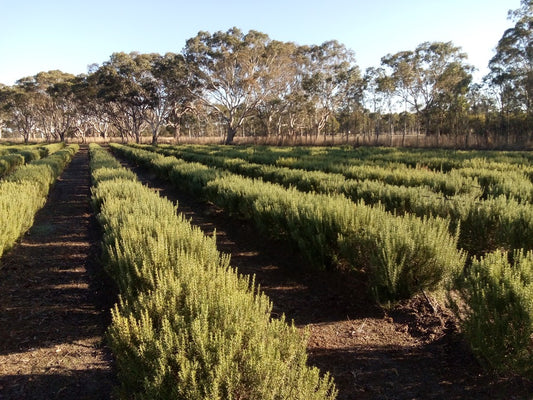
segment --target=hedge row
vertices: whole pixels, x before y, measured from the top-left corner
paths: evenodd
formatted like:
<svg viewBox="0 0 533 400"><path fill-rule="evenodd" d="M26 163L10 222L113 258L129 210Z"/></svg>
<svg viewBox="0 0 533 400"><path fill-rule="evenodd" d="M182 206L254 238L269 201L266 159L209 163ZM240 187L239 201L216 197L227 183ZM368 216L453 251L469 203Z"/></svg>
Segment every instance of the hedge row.
<svg viewBox="0 0 533 400"><path fill-rule="evenodd" d="M266 146L250 145L230 147L226 146L202 145L194 145L179 145L179 148L200 152L233 157L240 156L244 157L255 156L266 157L266 159L275 161L289 156L305 160L311 158L319 162L333 160L337 163L352 165L371 164L384 166L400 163L413 168L421 167L436 171L448 172L453 169L468 167L477 167L482 164L487 166L491 169L504 170L511 168L523 168L531 164L533 156L529 151L491 151L432 149L424 149L389 147L373 147L363 146L359 147L345 146ZM177 148L175 145L162 145L161 147Z"/></svg>
<svg viewBox="0 0 533 400"><path fill-rule="evenodd" d="M461 287L462 298L467 307L458 311L464 332L476 354L493 368L505 372L515 372L533 379L533 253L516 250L512 253L497 251L474 261L468 269Z"/></svg>
<svg viewBox="0 0 533 400"><path fill-rule="evenodd" d="M18 238L32 225L35 213L44 205L50 187L79 149L79 145L72 145L47 157L19 167L0 182L0 218L3 222L0 226L0 256L13 245Z"/></svg>
<svg viewBox="0 0 533 400"><path fill-rule="evenodd" d="M475 178L466 177L454 171L446 174L426 169L410 168L404 164L398 162L381 165L381 164L364 163L360 160L356 163L352 160L348 163L343 162L343 158L339 159L323 157L300 157L289 152L285 152L285 157L274 156L270 153L255 153L244 154L239 157L248 161L260 164L274 165L287 168L338 174L346 178L359 181L370 180L376 180L391 185L412 187L425 186L436 192L449 196L466 193L474 195L480 193L480 186ZM195 161L194 155L214 155L209 150L199 151L186 146L178 148L169 146L159 149L167 155L173 155L189 161ZM225 153L224 157L231 158L231 156Z"/></svg>
<svg viewBox="0 0 533 400"><path fill-rule="evenodd" d="M23 155L16 153L11 154L7 154L0 157L0 178L10 173L17 167L25 163L25 159Z"/></svg>
<svg viewBox="0 0 533 400"><path fill-rule="evenodd" d="M467 194L471 197L478 196L484 199L503 195L514 200L531 202L533 198L533 167L530 166L529 155L525 152L518 155L502 155L498 156L498 152L467 152L437 151L444 154L439 157L429 157L423 152L399 152L383 148L372 151L359 149L295 148L249 148L225 149L218 146L208 146L189 145L177 147L169 146L154 148L168 155L175 155L191 161L196 160L188 158L192 155L242 159L260 164L271 165L337 174L359 181L372 180L392 185L411 187L425 186L435 192L449 196L460 194ZM416 164L413 159L414 155L418 156ZM443 171L443 164L449 168ZM401 154L407 158L401 159ZM447 159L442 158L447 154Z"/></svg>
<svg viewBox="0 0 533 400"><path fill-rule="evenodd" d="M0 178L8 174L19 166L48 156L65 147L65 143L53 143L42 146L29 145L19 146L4 146L0 154Z"/></svg>
<svg viewBox="0 0 533 400"><path fill-rule="evenodd" d="M457 314L461 320L463 329L475 353L492 368L507 372L511 371L532 378L533 372L533 251L524 254L523 250L517 250L513 253L497 251L479 259L473 259L472 264L467 267L459 285L462 301L456 302ZM511 225L501 222L515 217L513 225L518 226L516 218L518 214L512 205L519 206L524 214L531 215L528 211L531 207L526 204L519 204L502 196L484 202L488 207L480 207L470 213L472 220L468 222L473 225L476 219L478 231L473 230L470 234L483 238L486 243L494 237L494 231L501 230L498 235L510 237L509 243L520 243L519 238L512 238L518 230L500 229ZM170 157L163 158L145 154L144 162L160 168L162 172L166 171L172 176L177 176L177 165L189 165L189 170L194 164L187 164L182 161L172 163ZM197 165L208 187L210 181L221 175L220 170L209 179L205 166ZM523 215L517 220L524 224L529 218ZM238 202L228 203L236 209L240 206ZM486 210L491 210L491 217L481 214ZM189 172L181 178L188 180ZM142 155L138 152L137 159Z"/></svg>
<svg viewBox="0 0 533 400"><path fill-rule="evenodd" d="M176 207L136 181L96 145L91 145L91 164L94 183L93 197L104 232L104 258L107 269L118 285L121 297L112 314L112 322L108 335L116 358L121 384L120 393L123 398L153 399L332 399L337 395L329 375L321 378L317 369L306 366L306 338L283 319L270 320L271 305L267 297L256 290L253 280L240 276L229 265L229 258L217 252L214 238L207 237L176 213Z"/></svg>
<svg viewBox="0 0 533 400"><path fill-rule="evenodd" d="M436 288L448 281L463 268L465 258L463 253L457 250L457 236L448 234L448 221L440 218L418 218L412 215L396 216L378 206L374 207L354 203L342 195L327 195L301 192L295 189L235 175L199 164L155 155L151 152L120 145L112 145L113 149L130 158L154 165L155 169L167 169L164 173L178 186L200 193L229 212L254 221L257 227L265 234L289 240L306 256L310 264L319 267L350 265L354 270L367 270L373 292L379 300L386 301L410 297L421 290Z"/></svg>
<svg viewBox="0 0 533 400"><path fill-rule="evenodd" d="M205 154L191 153L181 150L180 155L190 161L198 162L242 175L275 183L288 187L292 186L302 191L325 193L342 193L355 202L363 201L367 204L382 204L387 211L398 213L412 213L420 217L437 216L450 219L450 231L455 233L460 225L459 247L471 254L479 256L496 249L512 250L516 248L533 249L533 207L529 202L521 201L501 195L483 200L478 199L480 192L447 197L435 192L424 186L420 187L397 186L374 180L359 181L346 178L340 174L279 167L272 165L251 163L239 158L227 158ZM520 189L520 185L515 182L515 187ZM524 185L524 194L528 191ZM508 179L510 187L512 179ZM169 149L164 152L169 155Z"/></svg>

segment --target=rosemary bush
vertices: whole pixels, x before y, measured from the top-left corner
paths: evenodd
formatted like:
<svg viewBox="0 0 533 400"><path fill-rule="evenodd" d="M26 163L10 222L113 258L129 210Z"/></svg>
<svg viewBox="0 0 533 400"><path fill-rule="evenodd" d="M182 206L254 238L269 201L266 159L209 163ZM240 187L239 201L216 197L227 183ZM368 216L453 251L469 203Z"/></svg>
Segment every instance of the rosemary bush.
<svg viewBox="0 0 533 400"><path fill-rule="evenodd" d="M452 278L464 266L464 255L457 250L457 234L448 234L448 220L436 218L418 218L414 216L397 216L385 211L381 206L371 207L361 202L356 204L342 195L330 195L302 192L295 189L219 171L195 162L187 163L182 161L176 163L170 173L171 179L178 185L203 195L229 212L242 218L254 220L257 227L265 234L279 238L290 240L308 260L310 265L320 268L342 266L347 260L354 269L368 271L375 296L380 300L395 300L411 296L421 290L436 288ZM133 157L143 157L146 150L137 149L127 152Z"/></svg>
<svg viewBox="0 0 533 400"><path fill-rule="evenodd" d="M400 214L411 213L419 217L436 216L450 220L449 228L450 234L455 235L460 226L458 246L470 254L479 256L499 248L509 250L516 248L533 249L533 206L527 201L531 185L524 172L524 165L511 163L507 164L468 159L470 152L454 153L457 160L449 160L445 163L440 151L428 153L437 155L424 159L424 163L443 164L459 168L448 174L436 174L431 171L422 171L412 168L402 168L390 176L400 178L399 172L416 174L414 178L400 177L405 182L417 182L416 176L438 176L442 185L450 185L449 189L443 188L444 192L454 192L454 178L461 180L464 174L472 186L460 194L448 196L427 186L405 186L372 179L361 180L349 179L338 173L273 166L277 160L272 154L314 154L325 149L271 149L267 152L264 148L227 149L214 146L188 146L156 148L152 146L135 146L168 154L175 154L192 163L199 163L245 176L279 184L285 187L294 187L302 191L331 194L336 193L344 194L355 202L363 201L367 204L381 204L388 211ZM394 157L395 163L374 171L374 178L380 175L397 164L398 159ZM245 159L257 157L262 151L266 153L262 157L263 164L252 163ZM201 181L196 189L198 194L208 178ZM384 153L381 158L393 156L397 153ZM369 171L374 167L371 163L364 168ZM468 167L460 168L462 159ZM335 157L327 162L334 166ZM294 159L294 165L303 161ZM363 166L359 165L357 169L364 171ZM495 160L497 155L489 153ZM373 151L367 151L371 157ZM325 155L336 152L332 150ZM524 160L518 157L517 162Z"/></svg>
<svg viewBox="0 0 533 400"><path fill-rule="evenodd" d="M12 171L17 167L25 163L25 159L23 155L19 154L7 154L0 157L0 178L8 174Z"/></svg>
<svg viewBox="0 0 533 400"><path fill-rule="evenodd" d="M0 218L3 222L0 226L0 256L13 245L18 238L31 227L36 212L45 204L50 186L60 174L79 148L76 144L71 146L50 156L19 167L0 182Z"/></svg>
<svg viewBox="0 0 533 400"><path fill-rule="evenodd" d="M113 169L111 158L94 144L91 148L94 201L104 232L104 259L108 270L120 289L120 300L113 310L108 336L116 358L121 383L120 394L123 398L148 399L258 399L332 399L337 395L329 375L321 377L317 369L306 366L306 337L282 319L270 320L271 305L267 297L255 289L253 280L240 276L229 265L229 258L218 252L214 238L208 237L181 217L173 204L142 185L117 168L117 177L109 180L110 172L106 172L104 181L98 178L98 164L103 169Z"/></svg>
<svg viewBox="0 0 533 400"><path fill-rule="evenodd" d="M533 379L533 252L517 251L512 253L497 251L474 261L467 270L461 288L462 297L466 304L466 310L458 312L464 332L474 352L491 367L503 371L512 371Z"/></svg>

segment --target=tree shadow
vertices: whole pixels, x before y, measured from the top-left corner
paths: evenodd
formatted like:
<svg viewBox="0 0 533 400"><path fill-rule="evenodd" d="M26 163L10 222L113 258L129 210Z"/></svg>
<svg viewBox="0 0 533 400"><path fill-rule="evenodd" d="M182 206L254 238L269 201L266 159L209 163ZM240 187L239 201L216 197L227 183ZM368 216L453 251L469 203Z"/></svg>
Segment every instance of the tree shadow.
<svg viewBox="0 0 533 400"><path fill-rule="evenodd" d="M79 371L58 371L53 373L41 374L27 374L5 375L0 376L0 399L5 400L68 400L72 399L81 400L107 400L115 398L113 391L114 382L109 380L108 371L96 368L95 369Z"/></svg>
<svg viewBox="0 0 533 400"><path fill-rule="evenodd" d="M440 399L455 400L472 399L487 400L530 399L533 392L533 383L521 377L496 377L483 370L467 350L462 352L450 343L450 338L444 338L440 341L415 347L392 346L355 347L336 349L313 349L309 355L309 363L316 367L327 366L339 390L338 400L366 399L399 400L428 399Z"/></svg>

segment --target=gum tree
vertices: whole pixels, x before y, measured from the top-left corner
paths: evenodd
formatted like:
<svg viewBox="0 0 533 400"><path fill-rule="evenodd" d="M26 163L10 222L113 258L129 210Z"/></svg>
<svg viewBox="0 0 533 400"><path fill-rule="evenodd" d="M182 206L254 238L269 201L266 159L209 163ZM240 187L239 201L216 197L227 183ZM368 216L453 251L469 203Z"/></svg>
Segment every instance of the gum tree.
<svg viewBox="0 0 533 400"><path fill-rule="evenodd" d="M113 53L109 61L104 63L94 74L97 87L97 97L106 104L106 116L120 134L123 140L127 140L130 135L139 143L143 129L146 125L145 113L151 100L148 88L151 79L149 75L152 60L157 56L156 54L122 53Z"/></svg>
<svg viewBox="0 0 533 400"><path fill-rule="evenodd" d="M313 125L317 138L323 130L327 122L334 116L335 112L339 111L350 95L357 91L353 89L360 86L362 81L359 69L355 63L354 53L341 44L333 39L318 46L304 47L300 49L303 53L306 60L304 77L302 81L302 85L305 95L313 110Z"/></svg>
<svg viewBox="0 0 533 400"><path fill-rule="evenodd" d="M387 69L388 73L394 84L396 94L408 105L412 107L423 125L426 134L431 132L440 135L442 123L448 112L451 112L454 106L453 102L459 101L466 93L471 80L472 67L466 63L466 54L450 42L423 42L413 51L403 51L383 57L381 61L382 66Z"/></svg>
<svg viewBox="0 0 533 400"><path fill-rule="evenodd" d="M7 113L10 125L23 137L25 143L28 143L30 138L35 137L39 120L39 111L43 100L36 90L33 79L27 78L23 78L10 87L4 88L2 95L3 99L3 110Z"/></svg>
<svg viewBox="0 0 533 400"><path fill-rule="evenodd" d="M254 114L258 106L264 102L283 83L282 74L285 60L276 41L272 41L266 34L252 30L245 34L235 27L225 32L219 31L213 34L206 32L199 32L197 36L188 40L184 52L189 68L192 81L201 89L195 92L196 97L224 121L226 128L225 144L232 144L238 129L246 119Z"/></svg>
<svg viewBox="0 0 533 400"><path fill-rule="evenodd" d="M7 125L8 119L8 115L6 106L7 104L8 86L0 83L0 140L3 136L3 131L4 129Z"/></svg>
<svg viewBox="0 0 533 400"><path fill-rule="evenodd" d="M509 115L513 113L517 114L525 113L530 123L533 118L533 0L521 0L521 8L509 12L509 18L515 22L515 26L505 31L496 48L496 53L489 63L490 72L486 79L498 94L502 119L502 125L506 125ZM505 126L503 128L509 133Z"/></svg>
<svg viewBox="0 0 533 400"><path fill-rule="evenodd" d="M148 106L145 111L145 119L151 128L152 134L152 144L157 144L158 137L162 126L169 124L174 127L178 137L181 120L184 114L192 110L194 97L191 95L194 91L193 82L189 82L186 64L184 58L181 54L168 53L163 56L154 57L144 86L149 94Z"/></svg>
<svg viewBox="0 0 533 400"><path fill-rule="evenodd" d="M76 105L74 101L73 86L75 79L74 75L57 71L42 72L38 74L33 78L37 89L42 96L43 100L41 103L42 106L39 113L41 124L41 128L45 133L46 138L55 140L64 141L67 135L76 124L77 114Z"/></svg>

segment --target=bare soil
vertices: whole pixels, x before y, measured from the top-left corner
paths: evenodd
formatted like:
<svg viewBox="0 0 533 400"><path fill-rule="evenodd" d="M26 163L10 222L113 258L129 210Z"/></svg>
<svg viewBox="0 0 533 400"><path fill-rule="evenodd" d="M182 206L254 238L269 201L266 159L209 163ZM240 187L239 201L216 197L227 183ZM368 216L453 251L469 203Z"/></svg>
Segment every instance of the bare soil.
<svg viewBox="0 0 533 400"><path fill-rule="evenodd" d="M390 309L379 308L369 298L364 280L351 274L331 271L310 271L297 253L285 243L268 240L258 234L250 223L228 215L213 205L178 191L171 185L140 169L133 167L143 181L171 200L178 202L178 209L209 235L216 234L219 250L231 254L232 263L242 274L254 274L256 281L273 302L273 318L284 314L299 327L309 331L309 363L332 374L339 390L338 400L357 399L533 399L533 383L515 376L499 376L485 371L474 358L458 332L452 314L441 304L434 303L436 314L423 295ZM113 399L112 388L116 383L111 356L102 336L109 321L109 309L115 300L111 287L98 262L100 233L89 204L89 179L87 149L83 147L51 191L49 203L38 213L34 226L21 242L0 260L0 399Z"/></svg>
<svg viewBox="0 0 533 400"><path fill-rule="evenodd" d="M87 148L82 148L75 156L51 190L48 202L37 214L32 228L13 249L0 259L0 400L110 399L115 381L111 357L104 343L103 334L109 322L109 309L114 300L107 289L106 280L97 259L99 252L99 231L89 203L90 189Z"/></svg>

